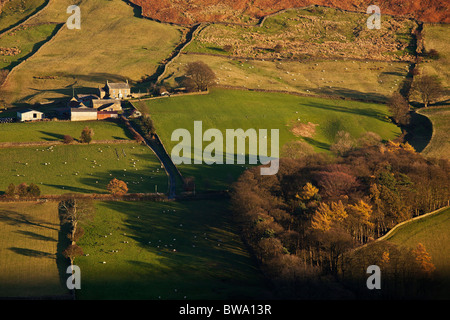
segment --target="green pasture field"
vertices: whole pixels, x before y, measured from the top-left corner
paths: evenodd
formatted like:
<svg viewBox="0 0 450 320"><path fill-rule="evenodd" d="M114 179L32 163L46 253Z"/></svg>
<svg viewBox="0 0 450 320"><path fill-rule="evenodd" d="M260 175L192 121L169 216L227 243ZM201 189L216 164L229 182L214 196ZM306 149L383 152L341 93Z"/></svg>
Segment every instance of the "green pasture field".
<svg viewBox="0 0 450 320"><path fill-rule="evenodd" d="M0 68L10 70L15 66L32 55L56 33L59 25L54 23L47 23L49 24L30 25L26 25L6 34L0 38L0 48L16 48L20 50L20 53L12 56L0 55Z"/></svg>
<svg viewBox="0 0 450 320"><path fill-rule="evenodd" d="M78 122L64 121L60 122L56 121L45 121L41 122L7 123L0 124L0 142L26 142L49 141L62 141L64 135L70 135L75 139L79 139L83 128L88 127L94 131L93 141L98 140L130 140L133 138L125 126L121 123L113 121L82 121Z"/></svg>
<svg viewBox="0 0 450 320"><path fill-rule="evenodd" d="M341 130L348 131L354 138L358 138L367 131L375 132L385 140L392 140L400 134L400 129L390 122L387 117L387 109L385 105L361 102L301 97L287 94L217 89L212 89L208 95L181 96L133 102L138 109L151 115L157 132L170 155L172 150L179 142L171 140L172 132L176 129L187 129L190 133L193 141L194 121L202 121L203 132L210 128L219 129L223 136L225 147L226 129L267 129L267 140L268 150L270 155L271 134L270 129L279 129L280 151L286 142L303 140L314 147L315 151L329 152L330 146L334 141L337 132ZM242 165L215 165L183 164L178 166L184 176L194 176L199 186L208 189L208 185L226 187L246 168ZM291 132L292 127L301 124L311 123L316 125L312 136L298 137ZM203 142L204 149L210 142Z"/></svg>
<svg viewBox="0 0 450 320"><path fill-rule="evenodd" d="M425 156L439 158L450 159L450 143L449 139L448 134L450 130L450 107L432 107L425 109L421 109L417 112L427 117L431 121L433 129L433 134L431 140L422 152Z"/></svg>
<svg viewBox="0 0 450 320"><path fill-rule="evenodd" d="M418 243L422 243L425 247L427 251L432 257L432 261L439 273L444 273L450 277L450 235L448 231L450 228L450 209L440 210L438 213L405 224L397 229L384 240L411 249L415 248Z"/></svg>
<svg viewBox="0 0 450 320"><path fill-rule="evenodd" d="M410 63L404 62L362 61L337 59L333 60L326 59L298 61L266 61L239 59L231 59L227 57L195 54L182 54L168 67L164 84L170 87L179 87L186 71L187 64L196 61L202 61L211 67L217 76L216 83L220 86L234 86L252 89L262 89L295 92L313 96L324 96L332 98L344 98L385 103L393 93L399 91L407 75Z"/></svg>
<svg viewBox="0 0 450 320"><path fill-rule="evenodd" d="M138 17L132 6L121 0L104 1L100 0L87 0L80 3L81 15L81 29L70 30L65 26L47 43L42 46L39 51L18 66L3 87L5 102L10 105L18 105L71 97L73 87L80 93L95 90L107 81L124 81L128 78L131 82L140 80L144 76L153 74L162 60L168 57L173 49L179 43L181 35L180 27L160 23ZM55 0L50 3L37 18L28 23L32 24L54 22L65 23L69 16L66 12L68 6L73 5L73 1L65 0Z"/></svg>
<svg viewBox="0 0 450 320"><path fill-rule="evenodd" d="M48 2L49 1L43 0L9 0L4 5L1 12L0 17L0 33L12 27L25 20Z"/></svg>
<svg viewBox="0 0 450 320"><path fill-rule="evenodd" d="M60 224L56 202L41 203L31 202L16 202L14 203L0 203L0 297L39 297L46 296L50 297L67 295L68 291L65 285L65 281L61 281L61 274L65 274L68 263L61 255L62 249L59 244L66 241L60 238Z"/></svg>
<svg viewBox="0 0 450 320"><path fill-rule="evenodd" d="M128 182L129 193L148 193L157 191L162 193L167 192L168 182L167 176L158 159L149 148L133 143L128 144L97 144L61 145L41 147L28 147L6 148L0 149L0 162L2 163L0 173L0 190L4 192L10 183L17 185L23 182L34 183L40 187L42 194L62 194L71 192L80 193L108 193L106 187L110 180L114 178Z"/></svg>
<svg viewBox="0 0 450 320"><path fill-rule="evenodd" d="M419 64L419 69L422 74L434 75L438 77L441 82L444 89L443 95L438 103L446 105L450 103L450 49L448 43L448 39L450 35L450 26L447 24L424 24L423 34L425 50L428 51L434 48L438 53L440 58L436 59L425 58L423 62ZM417 97L413 95L412 98L418 101Z"/></svg>
<svg viewBox="0 0 450 320"><path fill-rule="evenodd" d="M84 236L78 243L85 255L75 259L82 272L82 289L76 292L78 299L119 299L184 300L205 299L209 300L256 299L265 297L267 290L262 276L243 244L232 220L228 200L206 200L204 201L172 202L97 202L95 220L82 227L87 231Z"/></svg>

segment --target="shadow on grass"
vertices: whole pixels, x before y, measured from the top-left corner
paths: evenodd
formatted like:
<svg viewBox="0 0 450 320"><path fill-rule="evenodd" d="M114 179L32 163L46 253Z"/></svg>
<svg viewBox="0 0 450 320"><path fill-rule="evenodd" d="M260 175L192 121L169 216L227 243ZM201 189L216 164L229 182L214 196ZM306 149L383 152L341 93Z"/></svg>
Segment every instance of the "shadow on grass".
<svg viewBox="0 0 450 320"><path fill-rule="evenodd" d="M43 241L51 241L56 242L57 240L51 237L49 237L36 233L28 231L17 231L15 232L26 236L34 240Z"/></svg>
<svg viewBox="0 0 450 320"><path fill-rule="evenodd" d="M28 257L41 258L46 258L55 259L55 258L54 254L49 253L37 250L29 249L25 248L11 247L8 249L18 254L20 254Z"/></svg>

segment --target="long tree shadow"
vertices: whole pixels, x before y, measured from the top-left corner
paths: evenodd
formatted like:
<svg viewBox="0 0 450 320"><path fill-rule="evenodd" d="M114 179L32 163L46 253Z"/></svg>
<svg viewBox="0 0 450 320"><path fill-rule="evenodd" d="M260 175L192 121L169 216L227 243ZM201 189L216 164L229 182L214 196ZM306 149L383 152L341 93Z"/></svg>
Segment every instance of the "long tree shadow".
<svg viewBox="0 0 450 320"><path fill-rule="evenodd" d="M8 249L18 254L20 254L28 257L41 258L46 258L55 259L55 255L47 252L36 250L31 249L14 247L13 247L8 248Z"/></svg>
<svg viewBox="0 0 450 320"><path fill-rule="evenodd" d="M15 232L26 236L34 240L43 241L51 241L56 242L57 240L51 237L49 237L36 233L28 231L24 231L20 230L19 231L15 231Z"/></svg>
<svg viewBox="0 0 450 320"><path fill-rule="evenodd" d="M431 140L433 130L431 121L425 116L412 111L411 116L410 124L406 128L407 134L405 135L405 139L418 153L424 150Z"/></svg>
<svg viewBox="0 0 450 320"><path fill-rule="evenodd" d="M4 222L10 225L20 226L23 225L31 225L33 226L45 228L53 230L57 230L57 228L48 226L49 225L44 225L44 221L36 220L37 219L30 220L29 216L21 213L9 210L0 210L0 222ZM49 224L46 221L45 224Z"/></svg>
<svg viewBox="0 0 450 320"><path fill-rule="evenodd" d="M333 105L316 102L309 102L302 104L302 106L320 109L337 112L346 113L373 118L377 119L377 120L385 122L389 122L385 114L376 110L372 108L355 108Z"/></svg>

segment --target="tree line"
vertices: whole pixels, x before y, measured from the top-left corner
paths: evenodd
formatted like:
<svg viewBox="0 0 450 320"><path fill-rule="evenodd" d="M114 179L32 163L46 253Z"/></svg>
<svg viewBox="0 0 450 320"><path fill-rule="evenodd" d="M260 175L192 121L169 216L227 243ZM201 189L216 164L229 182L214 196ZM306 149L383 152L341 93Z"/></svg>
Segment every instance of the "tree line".
<svg viewBox="0 0 450 320"><path fill-rule="evenodd" d="M450 164L448 160L425 159L407 144L390 142L385 145L368 146L350 150L340 157L333 157L323 154L310 154L294 159L280 159L280 171L274 176L260 176L258 168L246 170L234 185L232 195L233 208L244 239L260 262L263 269L280 291L288 293L289 297L300 295L307 297L321 293L339 292L324 289L324 283L330 286L334 283L329 279L336 279L345 267L341 258L343 254L357 247L370 242L383 235L398 223L448 204L450 197ZM318 278L329 280L320 282L320 289L316 289Z"/></svg>

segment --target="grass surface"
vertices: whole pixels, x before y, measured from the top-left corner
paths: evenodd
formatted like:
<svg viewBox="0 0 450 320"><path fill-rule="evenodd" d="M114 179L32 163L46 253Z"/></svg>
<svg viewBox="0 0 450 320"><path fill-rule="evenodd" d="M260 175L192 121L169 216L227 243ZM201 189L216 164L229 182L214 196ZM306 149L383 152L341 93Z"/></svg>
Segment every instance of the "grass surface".
<svg viewBox="0 0 450 320"><path fill-rule="evenodd" d="M196 61L203 61L212 68L217 77L217 84L227 86L235 86L256 89L276 90L297 92L309 95L327 96L333 98L346 98L370 101L385 102L392 94L400 89L407 75L409 63L405 62L362 61L348 60L306 60L301 62L297 61L265 61L238 59L230 59L226 57L194 54L182 54L169 66L165 83L170 86L178 87L185 73L187 64Z"/></svg>
<svg viewBox="0 0 450 320"><path fill-rule="evenodd" d="M70 30L64 27L47 43L35 54L19 66L9 78L4 87L5 98L6 102L17 105L66 97L72 95L72 86L81 94L81 88L95 89L107 81L140 80L142 76L153 74L158 66L159 62L166 58L177 44L180 38L179 28L136 17L133 8L120 0L107 1L99 0L87 0L82 3L81 7L82 13L81 30ZM66 12L67 7L74 4L68 0L55 0L34 20L29 24L54 22L65 23L69 16Z"/></svg>
<svg viewBox="0 0 450 320"><path fill-rule="evenodd" d="M274 58L301 59L306 57L325 58L348 58L386 60L411 60L412 49L410 45L412 40L411 30L418 26L414 21L384 16L380 31L367 29L367 14L346 12L337 9L320 7L321 8L295 9L289 10L266 18L262 27L254 26L211 24L203 28L193 42L187 47L185 51L194 52L233 55L241 57L256 58ZM223 49L225 45L231 45L233 49L227 52ZM278 50L273 49L279 44Z"/></svg>
<svg viewBox="0 0 450 320"><path fill-rule="evenodd" d="M0 17L0 33L20 23L33 14L47 2L46 0L9 0L4 5L1 12Z"/></svg>
<svg viewBox="0 0 450 320"><path fill-rule="evenodd" d="M438 272L447 274L450 278L450 235L448 231L450 228L450 209L446 209L435 214L406 224L398 228L391 234L385 240L410 249L415 248L418 243L422 243L430 254Z"/></svg>
<svg viewBox="0 0 450 320"><path fill-rule="evenodd" d="M431 140L422 153L426 156L431 157L450 159L450 142L448 137L448 133L450 130L450 107L438 107L436 108L420 109L419 112L422 115L426 116L432 122L433 130L433 134Z"/></svg>
<svg viewBox="0 0 450 320"><path fill-rule="evenodd" d="M61 194L70 192L89 193L108 193L106 187L110 180L114 178L128 182L129 193L142 193L155 192L155 185L158 192L166 192L168 180L164 170L160 168L159 161L149 148L140 146L136 144L127 144L107 145L97 144L95 145L63 145L51 147L25 147L0 149L0 160L2 167L0 174L0 190L4 191L11 182L17 185L23 182L37 184L41 189L41 194Z"/></svg>
<svg viewBox="0 0 450 320"><path fill-rule="evenodd" d="M78 299L153 299L157 300L226 299L249 299L263 297L266 289L261 275L246 251L232 222L227 200L215 201L173 202L169 203L147 202L98 202L94 221L85 227L86 233L79 244L87 255L77 258L76 263L82 270L82 289L76 293Z"/></svg>
<svg viewBox="0 0 450 320"><path fill-rule="evenodd" d="M193 135L194 121L203 121L203 132L210 128L219 129L223 136L225 147L226 137L226 129L267 129L268 150L270 155L271 129L278 129L280 138L280 151L285 143L302 139L314 147L316 151L323 151L328 152L330 146L334 141L336 133L340 130L348 131L356 139L369 130L376 133L384 139L389 140L398 136L400 132L398 128L387 120L387 111L385 105L363 103L359 102L300 97L286 94L254 92L235 90L214 89L207 95L176 97L135 102L136 107L152 116L156 129L170 155L172 150L179 142L170 140L174 129L185 128ZM225 189L246 167L241 165L212 165L185 164L178 166L184 176L194 176L200 188L214 189L218 186ZM308 137L297 137L291 131L292 127L300 124L307 124L310 122L317 125L312 136ZM203 142L204 149L210 142Z"/></svg>
<svg viewBox="0 0 450 320"><path fill-rule="evenodd" d="M64 295L68 293L65 283L60 281L61 267L64 273L66 266L60 259L61 249L58 244L60 240L60 226L57 207L57 203L37 203L31 202L17 203L0 203L0 297L23 297Z"/></svg>
<svg viewBox="0 0 450 320"><path fill-rule="evenodd" d="M8 123L0 125L0 142L21 142L44 141L62 141L64 135L69 135L76 139L80 138L82 130L87 126L92 129L94 132L93 140L130 140L132 137L126 128L123 124L111 121L90 121L74 122L66 121L62 122L52 121L47 122Z"/></svg>

